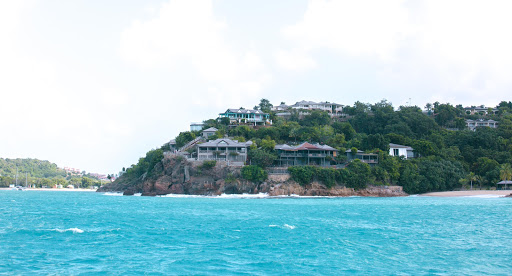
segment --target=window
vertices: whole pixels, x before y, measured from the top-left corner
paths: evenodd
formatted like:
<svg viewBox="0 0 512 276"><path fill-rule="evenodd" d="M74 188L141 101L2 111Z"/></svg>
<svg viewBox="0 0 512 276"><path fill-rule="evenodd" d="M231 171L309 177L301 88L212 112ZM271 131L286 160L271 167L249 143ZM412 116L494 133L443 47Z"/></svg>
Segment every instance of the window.
<svg viewBox="0 0 512 276"><path fill-rule="evenodd" d="M399 149L393 149L393 156L399 156Z"/></svg>

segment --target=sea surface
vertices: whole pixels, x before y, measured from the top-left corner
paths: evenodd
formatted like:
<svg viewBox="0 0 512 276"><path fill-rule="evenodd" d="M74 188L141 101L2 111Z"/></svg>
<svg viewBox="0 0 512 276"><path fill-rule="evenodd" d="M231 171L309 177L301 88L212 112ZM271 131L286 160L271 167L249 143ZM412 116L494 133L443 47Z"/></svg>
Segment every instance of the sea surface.
<svg viewBox="0 0 512 276"><path fill-rule="evenodd" d="M0 191L0 275L193 275L343 275L347 274L368 275L512 275L512 199L471 197L457 198L411 197L393 198L269 198L262 196L244 198L228 196L214 198L200 197L130 197L88 192L14 191Z"/></svg>

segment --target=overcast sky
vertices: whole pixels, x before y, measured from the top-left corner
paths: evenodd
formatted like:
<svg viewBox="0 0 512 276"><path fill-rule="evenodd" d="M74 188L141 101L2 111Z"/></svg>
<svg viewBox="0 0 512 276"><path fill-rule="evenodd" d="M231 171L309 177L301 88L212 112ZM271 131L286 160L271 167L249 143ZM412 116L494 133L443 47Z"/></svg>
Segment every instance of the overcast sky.
<svg viewBox="0 0 512 276"><path fill-rule="evenodd" d="M374 103L383 99L391 101L395 107L409 103L422 107L428 102L448 102L453 104L494 106L502 100L511 100L512 70L511 1L393 1L260 0L256 1L223 0L211 1L174 0L168 1L147 0L75 1L0 1L0 158L37 158L92 172L113 173L134 163L149 150L158 147L189 128L190 123L212 118L228 108L253 107L264 97L276 105L282 101L291 104L301 100L328 101L351 105L356 101Z"/></svg>

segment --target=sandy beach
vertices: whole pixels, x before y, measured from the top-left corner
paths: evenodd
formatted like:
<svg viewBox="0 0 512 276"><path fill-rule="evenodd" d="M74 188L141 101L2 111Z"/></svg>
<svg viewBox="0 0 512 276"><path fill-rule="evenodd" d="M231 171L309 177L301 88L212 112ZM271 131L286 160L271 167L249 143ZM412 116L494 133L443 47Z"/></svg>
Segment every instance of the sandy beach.
<svg viewBox="0 0 512 276"><path fill-rule="evenodd" d="M419 196L424 196L445 197L455 197L476 196L504 196L512 194L512 190L471 190L469 191L453 191L439 192L435 192L422 194Z"/></svg>
<svg viewBox="0 0 512 276"><path fill-rule="evenodd" d="M84 189L78 188L72 189L64 188L60 189L54 188L27 188L26 191L54 191L73 192L96 192L96 190L94 189ZM12 188L0 188L0 190L12 190Z"/></svg>

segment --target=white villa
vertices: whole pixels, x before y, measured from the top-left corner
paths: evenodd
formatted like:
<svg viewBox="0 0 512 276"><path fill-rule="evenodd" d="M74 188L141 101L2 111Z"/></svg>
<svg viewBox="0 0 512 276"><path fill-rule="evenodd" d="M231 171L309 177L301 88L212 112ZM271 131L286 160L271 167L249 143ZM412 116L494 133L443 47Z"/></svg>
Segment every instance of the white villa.
<svg viewBox="0 0 512 276"><path fill-rule="evenodd" d="M401 145L390 143L389 146L390 147L389 154L391 156L401 156L405 158L403 159L408 159L413 158L415 157L414 153L414 149L412 147L408 146Z"/></svg>
<svg viewBox="0 0 512 276"><path fill-rule="evenodd" d="M497 128L498 126L498 122L494 120L487 120L480 119L476 120L468 120L464 121L466 122L467 129L468 128L473 131L478 127L484 127Z"/></svg>
<svg viewBox="0 0 512 276"><path fill-rule="evenodd" d="M488 115L489 113L489 109L491 112L491 114L498 114L499 110L496 108L491 108L487 107L484 105L479 105L481 106L477 106L465 107L464 109L467 115L472 115L477 114Z"/></svg>
<svg viewBox="0 0 512 276"><path fill-rule="evenodd" d="M273 107L272 110L275 111L283 111L287 110L291 108L293 109L312 110L320 110L329 112L333 116L342 114L344 106L340 104L327 102L320 102L306 101L302 100L304 101L297 102L293 105L287 106L289 105L282 104L278 106Z"/></svg>
<svg viewBox="0 0 512 276"><path fill-rule="evenodd" d="M219 114L219 118L229 118L231 124L238 124L245 123L257 125L263 125L272 124L269 114L264 112L260 110L242 109L229 109L225 112Z"/></svg>

